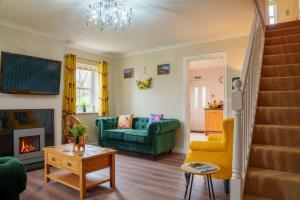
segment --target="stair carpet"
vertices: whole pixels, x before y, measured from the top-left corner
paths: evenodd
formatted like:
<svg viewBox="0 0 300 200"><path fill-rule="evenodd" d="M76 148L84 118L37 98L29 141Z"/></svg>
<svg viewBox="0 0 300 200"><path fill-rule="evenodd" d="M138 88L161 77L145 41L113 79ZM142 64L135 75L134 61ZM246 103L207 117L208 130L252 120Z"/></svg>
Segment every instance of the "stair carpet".
<svg viewBox="0 0 300 200"><path fill-rule="evenodd" d="M266 34L264 54L259 93L258 98L255 124L249 162L244 191L244 200L300 200L300 20L265 27L266 28Z"/></svg>

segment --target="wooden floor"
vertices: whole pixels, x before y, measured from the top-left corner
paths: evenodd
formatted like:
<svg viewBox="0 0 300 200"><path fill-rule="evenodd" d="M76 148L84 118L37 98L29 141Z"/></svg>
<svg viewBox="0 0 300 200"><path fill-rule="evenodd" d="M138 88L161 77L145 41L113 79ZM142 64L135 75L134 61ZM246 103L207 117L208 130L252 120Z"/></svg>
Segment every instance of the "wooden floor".
<svg viewBox="0 0 300 200"><path fill-rule="evenodd" d="M108 183L102 185L90 190L88 190L86 199L91 200L178 200L183 199L185 187L185 179L180 166L184 159L184 155L180 154L165 155L158 157L158 161L152 161L151 158L122 153L116 156L116 183L117 189L111 190ZM28 173L27 190L21 194L21 200L74 200L79 199L79 192L56 182L51 182L48 184L43 183L43 170L36 170ZM195 176L192 198L190 199L204 200L208 200L208 193L206 183L203 177L199 176ZM223 182L220 180L213 180L217 200L228 200L229 196L225 195L223 188ZM104 171L104 173L108 173L108 171Z"/></svg>

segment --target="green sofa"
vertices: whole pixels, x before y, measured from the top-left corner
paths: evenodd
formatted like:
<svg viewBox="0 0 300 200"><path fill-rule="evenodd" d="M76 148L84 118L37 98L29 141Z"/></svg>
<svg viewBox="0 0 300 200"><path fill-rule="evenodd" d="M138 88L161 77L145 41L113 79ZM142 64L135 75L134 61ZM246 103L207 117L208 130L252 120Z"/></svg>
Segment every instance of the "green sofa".
<svg viewBox="0 0 300 200"><path fill-rule="evenodd" d="M26 189L26 185L27 181L26 171L24 165L18 160L12 157L0 157L0 189L1 199L6 200L18 200L19 198L19 194Z"/></svg>
<svg viewBox="0 0 300 200"><path fill-rule="evenodd" d="M165 119L159 122L151 123L148 127L148 118L137 117L133 119L132 129L118 129L118 117L96 117L96 125L99 129L99 145L106 147L111 147L119 149L152 155L154 159L156 155L169 151L170 153L174 147L175 136L175 132L180 126L180 122L175 119Z"/></svg>

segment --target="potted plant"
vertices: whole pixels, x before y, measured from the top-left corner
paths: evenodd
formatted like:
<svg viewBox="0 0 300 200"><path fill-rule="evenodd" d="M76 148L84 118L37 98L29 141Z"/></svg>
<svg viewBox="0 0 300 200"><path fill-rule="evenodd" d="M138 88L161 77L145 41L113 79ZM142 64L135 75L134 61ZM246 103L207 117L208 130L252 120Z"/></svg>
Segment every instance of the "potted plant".
<svg viewBox="0 0 300 200"><path fill-rule="evenodd" d="M75 124L77 125L73 125L71 129L70 127L70 131L71 135L75 138L75 143L73 145L73 151L80 151L85 149L86 138L85 134L87 130L87 126L83 124Z"/></svg>
<svg viewBox="0 0 300 200"><path fill-rule="evenodd" d="M86 111L87 104L84 102L82 102L80 106L81 106L83 112L87 112Z"/></svg>

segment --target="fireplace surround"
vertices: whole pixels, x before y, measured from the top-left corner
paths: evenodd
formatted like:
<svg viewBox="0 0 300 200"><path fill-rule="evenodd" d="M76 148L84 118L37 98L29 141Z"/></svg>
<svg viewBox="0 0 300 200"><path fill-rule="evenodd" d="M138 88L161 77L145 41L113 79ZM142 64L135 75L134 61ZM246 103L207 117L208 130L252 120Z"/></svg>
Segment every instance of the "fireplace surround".
<svg viewBox="0 0 300 200"><path fill-rule="evenodd" d="M54 109L0 109L0 157L5 156L14 156L22 161L26 166L33 165L37 163L42 163L43 159L42 148L48 146L54 146Z"/></svg>

